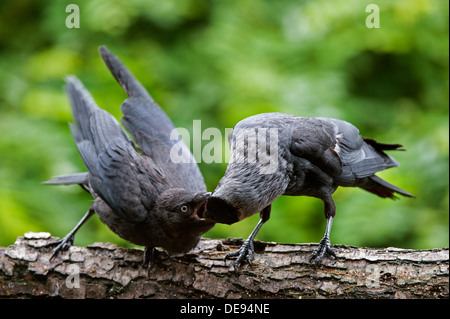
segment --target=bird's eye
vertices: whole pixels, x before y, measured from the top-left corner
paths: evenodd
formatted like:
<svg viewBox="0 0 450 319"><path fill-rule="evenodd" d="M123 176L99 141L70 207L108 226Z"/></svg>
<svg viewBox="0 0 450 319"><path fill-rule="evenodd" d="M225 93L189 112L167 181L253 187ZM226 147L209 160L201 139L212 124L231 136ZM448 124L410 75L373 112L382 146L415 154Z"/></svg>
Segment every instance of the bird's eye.
<svg viewBox="0 0 450 319"><path fill-rule="evenodd" d="M183 207L182 205L180 209L182 210L180 211L184 213L187 212L188 208L186 205L183 205Z"/></svg>

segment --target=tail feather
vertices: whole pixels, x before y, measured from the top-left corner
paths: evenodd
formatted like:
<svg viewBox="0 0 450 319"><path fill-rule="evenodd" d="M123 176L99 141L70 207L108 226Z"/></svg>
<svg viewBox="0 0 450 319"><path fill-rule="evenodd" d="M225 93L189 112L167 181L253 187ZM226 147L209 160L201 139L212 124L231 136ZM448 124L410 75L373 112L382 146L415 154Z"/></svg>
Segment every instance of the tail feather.
<svg viewBox="0 0 450 319"><path fill-rule="evenodd" d="M402 151L406 151L406 149L402 148L404 146L400 144L389 144L381 143L373 139L365 137L363 137L364 142L365 142L373 147L378 151L388 151L393 150Z"/></svg>
<svg viewBox="0 0 450 319"><path fill-rule="evenodd" d="M359 180L361 181L356 185L365 190L370 192L383 198L388 198L397 199L396 193L404 196L409 197L415 198L415 196L403 190L396 186L391 184L386 181L375 175Z"/></svg>
<svg viewBox="0 0 450 319"><path fill-rule="evenodd" d="M42 184L51 185L72 185L77 184L87 192L93 194L90 190L88 172L83 172L85 173L79 173L64 175L56 176L51 178L50 180L42 182Z"/></svg>
<svg viewBox="0 0 450 319"><path fill-rule="evenodd" d="M65 175L56 176L51 178L50 180L42 182L42 184L57 185L61 185L82 184L87 184L88 182L88 175L87 171L82 173L78 173Z"/></svg>

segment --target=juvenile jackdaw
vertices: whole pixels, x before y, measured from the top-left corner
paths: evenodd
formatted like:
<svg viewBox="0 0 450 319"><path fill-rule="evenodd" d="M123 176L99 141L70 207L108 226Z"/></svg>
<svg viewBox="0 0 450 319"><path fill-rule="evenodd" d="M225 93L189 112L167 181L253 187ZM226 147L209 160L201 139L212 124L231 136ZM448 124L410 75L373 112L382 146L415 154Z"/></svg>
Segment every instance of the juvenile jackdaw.
<svg viewBox="0 0 450 319"><path fill-rule="evenodd" d="M215 222L204 218L208 193L201 173L190 151L183 143L179 135L174 135L179 139L173 139L174 126L170 119L118 58L102 45L99 49L101 57L115 78L129 96L121 106L123 117L121 121L133 138L134 143L113 116L98 107L92 97L75 76L68 76L66 89L72 106L75 124L70 124L71 131L88 172L55 177L46 184L79 184L95 198L87 213L71 232L56 244L53 254L72 245L75 233L88 218L95 213L110 229L121 237L135 244L145 246L144 262L150 262L155 247L160 247L171 253L185 253L196 246L201 235L213 227ZM183 154L190 158L180 163L171 160L170 153L174 144L183 147Z"/></svg>
<svg viewBox="0 0 450 319"><path fill-rule="evenodd" d="M309 118L280 113L267 113L249 117L239 122L229 134L231 157L224 176L207 202L207 214L218 223L233 224L260 211L260 221L249 237L238 251L230 253L226 257L238 256L234 265L236 269L245 258L250 264L254 252L253 241L261 226L269 219L272 202L281 195L296 196L306 195L323 200L325 216L327 220L325 235L312 255L311 260L318 264L326 254L334 256L329 237L332 223L336 210L332 195L338 186L358 187L384 198L395 198L395 193L410 197L414 196L374 175L377 172L400 165L383 151L398 150L403 146L398 144L382 144L372 139L360 137L358 128L347 122L330 118Z"/></svg>

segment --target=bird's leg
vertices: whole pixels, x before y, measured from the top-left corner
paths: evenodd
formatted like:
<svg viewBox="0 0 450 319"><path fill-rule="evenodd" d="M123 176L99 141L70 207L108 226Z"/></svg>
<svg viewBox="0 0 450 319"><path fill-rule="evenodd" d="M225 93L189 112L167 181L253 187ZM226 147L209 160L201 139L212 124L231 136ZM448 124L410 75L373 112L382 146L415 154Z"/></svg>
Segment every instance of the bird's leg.
<svg viewBox="0 0 450 319"><path fill-rule="evenodd" d="M150 246L146 246L144 251L143 258L143 264L145 266L147 264L148 275L150 273L151 267L154 259L155 253L155 248Z"/></svg>
<svg viewBox="0 0 450 319"><path fill-rule="evenodd" d="M253 259L254 247L253 241L257 233L260 229L263 224L264 223L262 219L260 219L257 225L248 238L238 250L227 254L225 258L226 259L230 257L234 257L237 256L237 258L234 264L235 271L236 271L244 259L245 258L250 265Z"/></svg>
<svg viewBox="0 0 450 319"><path fill-rule="evenodd" d="M246 239L240 249L234 252L228 253L225 258L226 259L230 257L238 257L234 263L234 267L235 271L236 271L245 258L250 265L253 259L254 250L254 246L253 242L258 232L264 223L269 219L270 215L271 205L269 205L262 210L260 214L260 219L258 223L255 228L250 235L247 240Z"/></svg>
<svg viewBox="0 0 450 319"><path fill-rule="evenodd" d="M50 260L54 258L54 257L58 252L62 250L66 250L72 246L74 241L74 238L75 234L81 227L95 212L93 208L90 208L87 212L77 224L63 239L49 243L45 245L47 247L56 245L56 246L53 250Z"/></svg>
<svg viewBox="0 0 450 319"><path fill-rule="evenodd" d="M330 235L333 219L335 215L336 208L333 200L330 196L324 200L325 208L325 215L327 219L326 229L324 236L320 242L318 247L312 254L310 258L310 262L314 262L317 266L321 262L325 255L329 255L335 257L336 257L336 254L332 248L331 249Z"/></svg>
<svg viewBox="0 0 450 319"><path fill-rule="evenodd" d="M336 253L334 251L331 247L331 243L329 237L330 232L333 219L332 217L331 217L327 219L327 224L325 234L321 241L320 240L319 246L312 254L310 258L310 262L314 261L316 265L320 263L325 256L326 255L330 255L334 257L336 257Z"/></svg>

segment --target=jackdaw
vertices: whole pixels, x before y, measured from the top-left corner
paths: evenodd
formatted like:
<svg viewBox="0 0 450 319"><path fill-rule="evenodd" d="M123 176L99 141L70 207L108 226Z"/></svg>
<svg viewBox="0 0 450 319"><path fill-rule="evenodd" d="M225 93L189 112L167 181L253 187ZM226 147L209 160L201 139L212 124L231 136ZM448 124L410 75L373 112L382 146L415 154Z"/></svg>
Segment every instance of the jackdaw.
<svg viewBox="0 0 450 319"><path fill-rule="evenodd" d="M95 198L87 213L71 232L57 243L53 256L61 249L66 249L72 245L75 233L90 216L96 213L102 222L122 238L135 244L145 246L144 262L150 263L155 247L160 247L170 253L185 253L195 247L203 234L214 226L214 221L204 218L208 193L201 173L190 151L182 141L170 119L118 58L102 45L99 49L101 57L115 78L129 96L120 107L123 114L122 123L134 140L132 140L112 115L98 107L92 97L75 76L66 77L66 88L72 107L75 124L69 124L77 147L88 172L55 177L45 184L79 184ZM184 156L189 157L182 162L172 161L170 155L173 144L182 145Z"/></svg>
<svg viewBox="0 0 450 319"><path fill-rule="evenodd" d="M260 212L260 221L249 237L238 251L230 253L226 257L237 257L234 265L236 270L244 259L251 263L254 251L253 241L261 226L269 219L272 202L281 195L296 196L306 195L323 200L325 216L327 220L325 235L312 255L310 260L317 264L327 255L335 256L329 240L332 223L336 210L332 195L338 186L358 187L384 198L395 198L396 193L409 197L415 197L409 193L385 181L374 174L385 169L398 166L397 162L383 151L401 150L402 145L380 143L372 139L361 137L357 128L349 123L338 119L298 117L293 115L280 113L267 113L249 117L239 122L229 134L231 157L224 176L208 200L206 214L219 223L232 224Z"/></svg>

